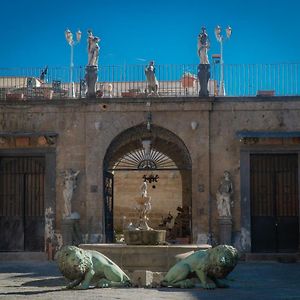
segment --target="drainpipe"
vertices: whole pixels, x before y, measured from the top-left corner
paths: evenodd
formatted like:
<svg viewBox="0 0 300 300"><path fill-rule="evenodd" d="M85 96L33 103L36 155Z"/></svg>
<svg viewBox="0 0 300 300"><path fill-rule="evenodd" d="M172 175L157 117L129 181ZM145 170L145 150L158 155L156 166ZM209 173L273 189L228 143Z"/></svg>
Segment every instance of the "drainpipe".
<svg viewBox="0 0 300 300"><path fill-rule="evenodd" d="M208 198L208 244L212 245L212 219L211 221L212 215L212 206L211 187L211 112L213 108L213 102L211 102L211 106L208 112L208 119L209 133L208 140L209 138L208 145L209 163L208 168L209 178L208 189L209 193Z"/></svg>

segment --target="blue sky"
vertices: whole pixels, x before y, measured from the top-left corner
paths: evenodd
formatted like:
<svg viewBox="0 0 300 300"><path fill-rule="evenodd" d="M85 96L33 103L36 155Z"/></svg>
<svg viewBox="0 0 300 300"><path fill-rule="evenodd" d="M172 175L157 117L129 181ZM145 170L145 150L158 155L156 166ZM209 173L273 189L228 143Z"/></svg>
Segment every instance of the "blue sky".
<svg viewBox="0 0 300 300"><path fill-rule="evenodd" d="M64 29L69 28L74 34L78 28L83 32L82 42L75 47L74 60L75 66L86 65L87 57L86 31L91 28L95 34L101 38L99 63L103 65L144 64L148 61L154 59L157 64L178 64L199 63L196 51L197 37L202 25L206 26L211 42L209 56L219 52L219 46L214 36L214 27L219 24L224 28L229 24L233 30L232 38L224 44L224 62L232 64L295 62L300 62L300 41L299 37L300 21L300 0L287 0L283 1L275 0L254 0L250 1L236 0L223 1L219 0L208 1L194 0L147 0L91 0L87 1L29 0L25 1L17 0L13 1L1 0L1 29L0 67L41 67L47 65L54 67L69 66L70 50L64 36Z"/></svg>

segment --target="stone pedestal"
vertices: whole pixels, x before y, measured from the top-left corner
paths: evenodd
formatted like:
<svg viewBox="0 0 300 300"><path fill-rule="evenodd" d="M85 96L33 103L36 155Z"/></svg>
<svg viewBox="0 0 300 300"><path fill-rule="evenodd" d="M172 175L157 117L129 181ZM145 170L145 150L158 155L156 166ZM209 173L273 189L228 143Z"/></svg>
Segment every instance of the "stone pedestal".
<svg viewBox="0 0 300 300"><path fill-rule="evenodd" d="M167 272L154 272L147 270L134 270L133 272L129 272L129 276L134 286L140 287L151 287L153 288L160 287L160 283L163 279L166 273Z"/></svg>
<svg viewBox="0 0 300 300"><path fill-rule="evenodd" d="M73 219L63 219L61 223L61 230L63 242L63 246L70 245L74 244L73 243L73 231L75 220Z"/></svg>
<svg viewBox="0 0 300 300"><path fill-rule="evenodd" d="M189 253L200 250L206 250L212 247L206 244L202 245L132 245L120 244L114 243L116 244L85 244L79 245L79 247L88 250L95 250L105 255L118 265L121 269L133 272L139 270L158 272L166 272L183 256L185 257L186 253Z"/></svg>
<svg viewBox="0 0 300 300"><path fill-rule="evenodd" d="M85 78L87 86L87 92L86 97L89 98L96 98L96 90L95 90L97 78L98 68L97 66L86 66L86 71Z"/></svg>
<svg viewBox="0 0 300 300"><path fill-rule="evenodd" d="M200 85L199 97L207 97L209 96L208 87L208 82L210 78L210 64L199 64L198 67L198 74L197 74Z"/></svg>
<svg viewBox="0 0 300 300"><path fill-rule="evenodd" d="M219 243L222 244L231 245L232 241L231 242L232 234L232 218L230 217L221 217L218 219L219 223Z"/></svg>

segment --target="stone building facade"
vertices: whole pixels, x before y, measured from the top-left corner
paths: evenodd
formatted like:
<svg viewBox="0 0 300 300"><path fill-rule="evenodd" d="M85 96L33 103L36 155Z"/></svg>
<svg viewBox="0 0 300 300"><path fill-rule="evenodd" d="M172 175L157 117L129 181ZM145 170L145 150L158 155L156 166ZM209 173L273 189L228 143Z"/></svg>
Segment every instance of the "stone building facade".
<svg viewBox="0 0 300 300"><path fill-rule="evenodd" d="M272 232L272 239L277 241L272 251L282 250L287 244L287 250L297 251L299 243L299 191L300 111L300 97L209 98L205 99L188 97L178 98L115 99L83 100L61 100L4 102L0 103L0 144L2 204L0 208L2 226L8 228L4 233L1 229L2 251L30 250L36 242L34 236L40 237L40 250L56 235L61 235L64 203L62 190L64 181L63 172L68 169L79 170L77 185L72 202L72 210L80 213L80 230L92 241L109 242L113 228L110 228L114 212L112 202L113 184L105 191L105 180L120 158L131 151L140 148L142 139L151 139L153 147L170 158L175 163L180 179L175 185L182 184L176 192L182 195L177 200L189 209L190 243L218 242L219 236L218 214L215 195L224 170L230 171L234 185L232 216L232 243L245 252L265 250L257 226L268 236ZM267 173L280 183L259 186L260 174ZM117 193L126 195L126 181L123 177L124 184L116 183ZM266 167L270 158L278 162L279 170ZM295 231L288 241L278 242L285 233ZM260 211L251 203L252 199L263 204ZM283 220L283 227L279 230L275 219ZM262 170L255 173L255 164L255 160ZM283 191L274 191L275 186L282 186ZM291 169L285 170L284 165L291 165ZM277 230L270 225L274 220ZM272 196L275 200L262 200ZM284 195L290 204L285 204ZM273 211L269 217L268 210ZM106 194L110 189L111 195ZM267 207L263 212L263 205Z"/></svg>

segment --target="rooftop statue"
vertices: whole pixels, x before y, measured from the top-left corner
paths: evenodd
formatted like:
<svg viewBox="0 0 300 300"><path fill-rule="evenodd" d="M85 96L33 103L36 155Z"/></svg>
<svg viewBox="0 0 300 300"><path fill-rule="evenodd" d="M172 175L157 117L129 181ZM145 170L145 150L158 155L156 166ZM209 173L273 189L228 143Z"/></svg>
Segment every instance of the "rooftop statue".
<svg viewBox="0 0 300 300"><path fill-rule="evenodd" d="M66 278L70 281L66 289L88 289L91 285L99 288L116 287L127 287L131 286L130 278L121 270L122 269L107 257L99 252L90 250L84 250L74 246L64 246L57 254L57 261L59 269L65 278Z"/></svg>
<svg viewBox="0 0 300 300"><path fill-rule="evenodd" d="M210 47L210 43L207 32L205 27L202 27L202 32L198 35L197 52L200 59L200 64L198 65L197 74L198 79L200 84L199 97L208 97L209 95L208 86L208 82L210 78L210 66L208 58L208 50Z"/></svg>
<svg viewBox="0 0 300 300"><path fill-rule="evenodd" d="M148 66L145 69L145 73L147 81L148 87L148 91L149 95L158 95L158 86L159 88L158 82L155 75L155 70L154 61L150 61Z"/></svg>
<svg viewBox="0 0 300 300"><path fill-rule="evenodd" d="M209 64L208 55L208 50L210 47L210 43L208 35L205 27L202 27L202 31L201 32L198 36L198 40L197 49L198 55L200 59L200 63L203 64Z"/></svg>
<svg viewBox="0 0 300 300"><path fill-rule="evenodd" d="M233 202L231 199L231 197L233 193L233 185L230 174L228 171L224 171L224 174L218 189L216 193L217 204L218 212L220 217L231 217L231 207L233 206Z"/></svg>
<svg viewBox="0 0 300 300"><path fill-rule="evenodd" d="M88 98L96 98L96 86L98 67L99 50L100 48L98 44L100 40L100 38L93 35L92 31L90 29L88 32L88 63L86 67L86 70L85 79L87 87L86 96Z"/></svg>
<svg viewBox="0 0 300 300"><path fill-rule="evenodd" d="M199 250L177 263L169 270L161 283L161 286L181 288L186 288L201 287L207 289L213 289L217 287L224 288L229 286L222 280L233 270L237 263L238 259L238 252L234 247L226 245L219 245L219 246L206 250ZM191 278L192 273L196 274L196 278Z"/></svg>
<svg viewBox="0 0 300 300"><path fill-rule="evenodd" d="M100 38L93 35L92 31L89 30L88 33L88 66L98 66L98 64L99 52L100 48L98 43L100 42Z"/></svg>

